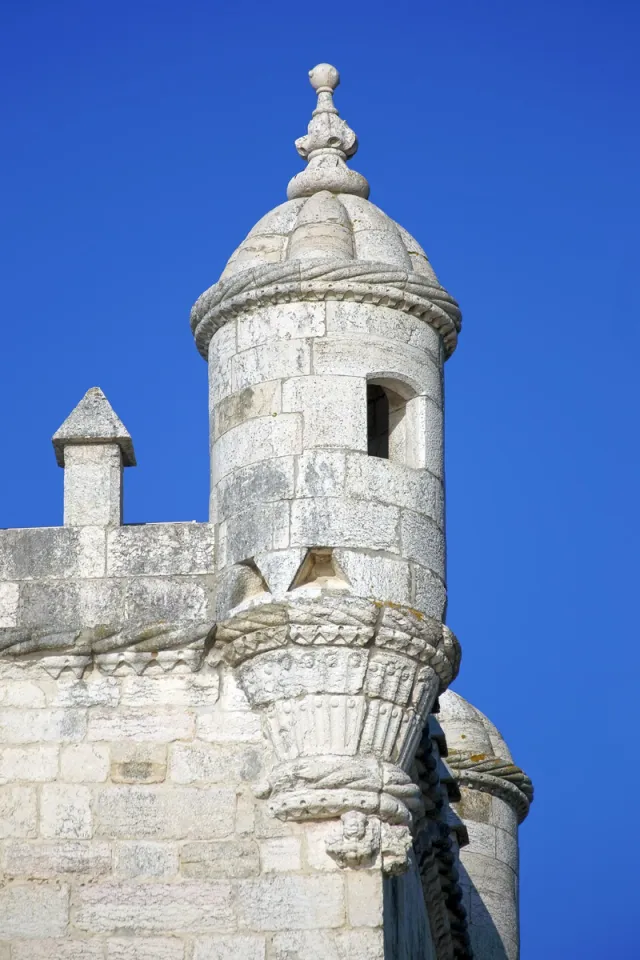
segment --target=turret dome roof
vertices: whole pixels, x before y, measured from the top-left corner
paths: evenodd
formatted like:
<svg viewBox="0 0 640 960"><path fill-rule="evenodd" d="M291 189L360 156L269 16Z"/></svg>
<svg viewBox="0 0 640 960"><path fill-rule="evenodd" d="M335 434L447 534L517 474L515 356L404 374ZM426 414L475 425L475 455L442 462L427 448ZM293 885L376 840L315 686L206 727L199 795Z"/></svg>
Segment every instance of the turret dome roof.
<svg viewBox="0 0 640 960"><path fill-rule="evenodd" d="M442 288L421 245L401 226L369 200L369 185L364 177L347 166L346 162L357 150L357 136L339 115L333 103L333 92L340 80L336 68L321 63L308 74L319 98L306 134L295 142L298 152L308 165L290 181L287 192L288 200L263 216L232 255L218 281L201 296L192 309L191 322L198 347L205 358L213 332L228 318L260 305L297 300L347 299L391 306L422 318L440 332L447 356L455 349L461 318L457 302Z"/></svg>

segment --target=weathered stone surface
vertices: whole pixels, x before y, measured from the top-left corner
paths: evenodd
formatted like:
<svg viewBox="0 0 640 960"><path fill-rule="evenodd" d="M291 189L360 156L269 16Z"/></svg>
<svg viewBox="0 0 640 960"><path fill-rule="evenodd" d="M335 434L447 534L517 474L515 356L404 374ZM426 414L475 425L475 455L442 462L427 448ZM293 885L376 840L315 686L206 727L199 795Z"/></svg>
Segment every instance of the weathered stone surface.
<svg viewBox="0 0 640 960"><path fill-rule="evenodd" d="M230 879L245 878L258 875L260 871L260 852L256 842L248 840L233 840L214 842L194 842L183 844L180 851L180 869L183 876L199 879Z"/></svg>
<svg viewBox="0 0 640 960"><path fill-rule="evenodd" d="M361 377L338 376L316 376L292 377L285 382L282 389L282 403L284 413L301 413L303 418L303 446L305 451L315 447L344 447L349 449L367 451L367 426L366 381Z"/></svg>
<svg viewBox="0 0 640 960"><path fill-rule="evenodd" d="M443 532L432 521L409 510L402 510L401 529L402 554L409 559L415 560L432 570L436 575L444 580L445 574L445 542Z"/></svg>
<svg viewBox="0 0 640 960"><path fill-rule="evenodd" d="M122 487L122 451L116 443L92 445L70 445L65 447L64 458L64 525L69 526L89 526L106 527L120 524L122 519L123 492Z"/></svg>
<svg viewBox="0 0 640 960"><path fill-rule="evenodd" d="M326 321L328 334L347 335L359 334L365 337L371 335L383 339L388 343L396 340L425 351L429 351L435 360L439 359L440 349L440 338L437 332L422 319L385 306L359 303L351 301L330 301L326 302Z"/></svg>
<svg viewBox="0 0 640 960"><path fill-rule="evenodd" d="M346 490L347 496L373 500L405 508L432 518L441 529L444 524L444 495L442 482L426 471L418 470L381 458L352 453L347 455Z"/></svg>
<svg viewBox="0 0 640 960"><path fill-rule="evenodd" d="M35 837L37 829L37 798L36 789L32 787L6 785L8 786L0 786L0 839L9 838L20 838Z"/></svg>
<svg viewBox="0 0 640 960"><path fill-rule="evenodd" d="M212 744L201 742L190 744L176 744L171 748L170 777L175 783L223 783L231 781L252 781L259 778L263 770L264 752L260 746L239 746Z"/></svg>
<svg viewBox="0 0 640 960"><path fill-rule="evenodd" d="M275 416L261 417L248 420L229 430L218 439L214 445L212 453L212 474L215 484L232 471L270 459L302 452L302 416L298 413L285 413ZM247 483L255 485L257 481L249 479Z"/></svg>
<svg viewBox="0 0 640 960"><path fill-rule="evenodd" d="M144 937L136 939L125 939L117 938L106 940L106 960L184 960L185 954L185 946L183 941L175 938Z"/></svg>
<svg viewBox="0 0 640 960"><path fill-rule="evenodd" d="M266 945L264 937L240 935L242 936L197 939L195 942L193 960L244 960L265 960L266 954Z"/></svg>
<svg viewBox="0 0 640 960"><path fill-rule="evenodd" d="M13 941L11 947L11 960L104 960L104 945L102 941L90 939L48 939L44 940Z"/></svg>
<svg viewBox="0 0 640 960"><path fill-rule="evenodd" d="M385 602L392 602L401 604L412 605L411 580L410 565L404 560L354 550L336 549L333 554L349 581L352 591L360 596L373 597Z"/></svg>
<svg viewBox="0 0 640 960"><path fill-rule="evenodd" d="M19 585L16 583L0 583L0 628L14 627L17 623L17 615L19 599Z"/></svg>
<svg viewBox="0 0 640 960"><path fill-rule="evenodd" d="M241 466L229 473L216 485L216 498L217 520L221 521L241 511L251 502L267 503L283 499L290 499L294 494L295 472L294 456L276 456L272 459L263 460L248 466Z"/></svg>
<svg viewBox="0 0 640 960"><path fill-rule="evenodd" d="M65 934L69 917L69 891L67 885L59 885L35 883L12 883L0 889L0 916L2 920L2 935L6 940L53 937L60 937Z"/></svg>
<svg viewBox="0 0 640 960"><path fill-rule="evenodd" d="M289 958L304 958L304 960L338 960L338 955L334 932L330 930L315 930L313 931L292 931L275 934L272 941L274 960L289 960Z"/></svg>
<svg viewBox="0 0 640 960"><path fill-rule="evenodd" d="M313 368L316 375L336 375L367 378L381 378L406 384L417 394L429 396L437 405L441 403L441 381L439 368L429 355L409 345L395 343L392 351L387 340L370 336L366 338L335 335L313 341Z"/></svg>
<svg viewBox="0 0 640 960"><path fill-rule="evenodd" d="M251 311L239 318L237 339L239 352L251 347L257 347L273 340L293 340L309 337L323 336L325 332L325 303L292 303L290 304L278 304Z"/></svg>
<svg viewBox="0 0 640 960"><path fill-rule="evenodd" d="M227 397L214 406L213 410L214 422L214 438L216 439L228 430L248 420L256 417L275 416L282 412L281 390L281 380L273 380L262 383L257 383Z"/></svg>
<svg viewBox="0 0 640 960"><path fill-rule="evenodd" d="M217 711L200 714L197 719L197 735L199 739L213 743L259 743L263 738L260 716L256 713L244 710L245 711Z"/></svg>
<svg viewBox="0 0 640 960"><path fill-rule="evenodd" d="M62 780L73 783L92 782L102 782L107 779L109 772L109 750L104 744L94 744L80 743L67 747L62 750L60 761L60 774Z"/></svg>
<svg viewBox="0 0 640 960"><path fill-rule="evenodd" d="M384 960L384 940L382 930L378 929L357 928L353 930L336 931L335 938L338 960Z"/></svg>
<svg viewBox="0 0 640 960"><path fill-rule="evenodd" d="M346 462L346 455L344 451L336 450L316 449L304 453L298 458L297 467L296 489L295 493L297 497L343 497L345 490Z"/></svg>
<svg viewBox="0 0 640 960"><path fill-rule="evenodd" d="M310 373L311 353L309 342L301 339L293 340L272 340L257 347L244 350L233 357L231 363L233 392L237 392L256 383L302 375Z"/></svg>
<svg viewBox="0 0 640 960"><path fill-rule="evenodd" d="M40 781L48 781L56 779L58 770L59 747L55 745L34 745L23 747L14 747L4 746L0 751L0 782L23 781L35 782Z"/></svg>
<svg viewBox="0 0 640 960"><path fill-rule="evenodd" d="M87 787L74 784L46 784L41 788L40 803L40 832L43 837L55 838L90 839L93 833L93 822L91 804L91 791Z"/></svg>
<svg viewBox="0 0 640 960"><path fill-rule="evenodd" d="M0 580L9 581L51 579L65 579L80 575L79 571L81 532L78 528L53 527L53 528L12 529L0 530Z"/></svg>
<svg viewBox="0 0 640 960"><path fill-rule="evenodd" d="M107 538L107 576L171 576L205 574L214 571L214 531L208 523L172 523L140 524L120 527L109 532Z"/></svg>
<svg viewBox="0 0 640 960"><path fill-rule="evenodd" d="M112 744L111 749L111 760L110 775L113 783L140 784L146 784L162 782L166 778L167 760L167 746L162 743L139 743L126 741Z"/></svg>
<svg viewBox="0 0 640 960"><path fill-rule="evenodd" d="M100 883L76 888L73 895L74 921L77 929L95 933L118 933L125 929L138 934L180 932L195 933L213 931L225 932L233 930L235 923L231 884L225 881L199 882L185 881L179 884L166 884L158 883L141 885L110 883Z"/></svg>
<svg viewBox="0 0 640 960"><path fill-rule="evenodd" d="M9 878L54 879L60 875L79 874L93 877L109 873L112 867L111 847L108 843L67 840L55 842L29 841L6 841L3 857L3 870Z"/></svg>
<svg viewBox="0 0 640 960"><path fill-rule="evenodd" d="M123 677L121 702L123 707L146 708L158 706L169 707L213 707L218 697L219 678L217 673L207 667L195 673L183 674L147 674L143 676L129 675Z"/></svg>
<svg viewBox="0 0 640 960"><path fill-rule="evenodd" d="M266 876L256 880L238 881L238 915L242 926L254 930L297 930L340 927L344 922L345 911L343 879L335 873L320 877L290 876Z"/></svg>
<svg viewBox="0 0 640 960"><path fill-rule="evenodd" d="M115 870L118 876L129 878L139 877L144 878L151 877L165 879L177 876L178 872L178 851L175 845L151 842L141 842L133 841L118 844L115 857Z"/></svg>
<svg viewBox="0 0 640 960"><path fill-rule="evenodd" d="M89 714L88 740L101 741L114 741L123 740L144 741L165 743L176 740L192 739L195 731L195 718L193 713L177 709L148 709L131 707L122 712L97 708Z"/></svg>
<svg viewBox="0 0 640 960"><path fill-rule="evenodd" d="M386 550L393 553L399 552L399 511L395 508L358 500L331 498L293 501L291 509L291 531L290 538L292 546L314 545L363 547L376 550Z"/></svg>
<svg viewBox="0 0 640 960"><path fill-rule="evenodd" d="M264 504L255 504L237 514L220 525L219 560L221 566L249 559L259 553L285 548L289 545L289 501Z"/></svg>
<svg viewBox="0 0 640 960"><path fill-rule="evenodd" d="M105 677L95 671L78 680L71 674L63 674L57 682L55 696L52 701L52 706L86 707L95 706L111 707L118 704L120 697L120 688L118 680L112 677Z"/></svg>
<svg viewBox="0 0 640 960"><path fill-rule="evenodd" d="M124 839L208 839L228 836L232 833L234 824L235 802L234 792L229 789L176 787L170 790L155 786L120 786L101 790L96 803L96 833Z"/></svg>
<svg viewBox="0 0 640 960"><path fill-rule="evenodd" d="M0 710L0 742L9 743L36 743L62 741L78 741L84 737L86 730L86 711L73 709L18 710L14 709Z"/></svg>
<svg viewBox="0 0 640 960"><path fill-rule="evenodd" d="M302 865L301 858L301 838L294 836L267 839L260 842L260 860L262 872L266 874L271 873L295 872L300 870Z"/></svg>
<svg viewBox="0 0 640 960"><path fill-rule="evenodd" d="M369 871L349 871L346 876L347 888L348 916L350 925L356 927L373 927L382 926L383 912L383 880L379 870Z"/></svg>

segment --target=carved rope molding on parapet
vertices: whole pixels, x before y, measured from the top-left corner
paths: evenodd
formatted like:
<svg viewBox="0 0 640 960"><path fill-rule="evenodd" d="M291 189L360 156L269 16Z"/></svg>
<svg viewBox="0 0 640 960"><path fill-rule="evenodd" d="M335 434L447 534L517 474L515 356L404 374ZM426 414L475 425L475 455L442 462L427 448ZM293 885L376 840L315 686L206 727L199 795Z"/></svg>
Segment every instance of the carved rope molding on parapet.
<svg viewBox="0 0 640 960"><path fill-rule="evenodd" d="M412 841L410 825L424 811L421 790L408 773L427 717L437 695L455 678L459 664L459 644L449 629L440 622L403 607L337 594L325 593L305 598L291 593L283 602L262 603L239 612L217 627L214 647L235 670L236 676L252 707L261 713L274 748L276 762L268 781L256 787L258 795L268 800L271 814L283 820L302 821L341 818L341 829L327 844L327 852L342 866L366 866L379 856L385 873L404 871Z"/></svg>
<svg viewBox="0 0 640 960"><path fill-rule="evenodd" d="M519 824L526 818L533 800L534 790L532 782L522 769L511 762L500 758L454 751L449 751L447 762L459 784L497 796L515 809Z"/></svg>
<svg viewBox="0 0 640 960"><path fill-rule="evenodd" d="M110 675L123 666L138 674L144 673L151 665L156 664L166 673L180 664L193 672L201 668L207 651L207 640L212 631L211 622L180 621L176 622L136 622L123 625L100 625L87 628L63 629L41 627L0 629L0 658L25 665L36 659L50 675L57 677L65 670L70 670L79 678L92 666Z"/></svg>
<svg viewBox="0 0 640 960"><path fill-rule="evenodd" d="M277 303L296 301L348 300L389 306L422 318L440 333L448 356L455 348L461 324L461 314L456 301L439 285L416 273L375 263L360 262L348 263L325 260L308 263L289 261L254 269L250 268L219 282L201 295L191 311L191 325L199 351L206 359L210 340L217 329L228 320L254 308Z"/></svg>

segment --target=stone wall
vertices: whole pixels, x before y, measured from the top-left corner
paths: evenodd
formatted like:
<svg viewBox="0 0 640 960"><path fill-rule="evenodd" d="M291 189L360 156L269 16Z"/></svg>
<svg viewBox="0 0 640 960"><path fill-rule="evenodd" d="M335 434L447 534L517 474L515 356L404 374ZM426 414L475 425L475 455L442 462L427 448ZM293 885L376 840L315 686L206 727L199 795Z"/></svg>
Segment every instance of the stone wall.
<svg viewBox="0 0 640 960"><path fill-rule="evenodd" d="M0 531L1 622L0 635L0 956L4 960L287 960L375 960L382 957L382 875L380 869L344 871L325 852L325 842L334 824L288 824L272 818L251 787L272 764L271 747L231 672L205 638L212 624L214 538L209 524L162 524L111 528L74 527Z"/></svg>
<svg viewBox="0 0 640 960"><path fill-rule="evenodd" d="M324 851L325 825L284 824L272 819L254 797L249 784L259 778L270 758L257 716L251 712L227 670L207 660L196 673L181 663L164 673L161 655L140 674L124 663L110 676L96 666L78 679L67 669L54 680L37 660L0 661L1 710L0 801L1 862L4 884L0 893L0 956L14 960L108 958L112 960L202 960L315 957L355 960L381 957L381 877L377 871L341 872Z"/></svg>

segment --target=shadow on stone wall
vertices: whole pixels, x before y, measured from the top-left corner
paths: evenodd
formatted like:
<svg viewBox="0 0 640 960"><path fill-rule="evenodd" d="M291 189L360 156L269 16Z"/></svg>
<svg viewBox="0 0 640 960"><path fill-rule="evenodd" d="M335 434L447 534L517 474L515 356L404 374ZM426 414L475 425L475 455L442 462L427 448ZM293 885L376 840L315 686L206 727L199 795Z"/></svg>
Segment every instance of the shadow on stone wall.
<svg viewBox="0 0 640 960"><path fill-rule="evenodd" d="M437 960L436 948L433 941L419 873L414 863L408 873L398 877L387 878L384 882L384 960ZM457 866L460 884L462 888L474 960L518 960L518 943L508 935L507 931L514 931L514 900L488 891L479 892L463 865L459 862Z"/></svg>

